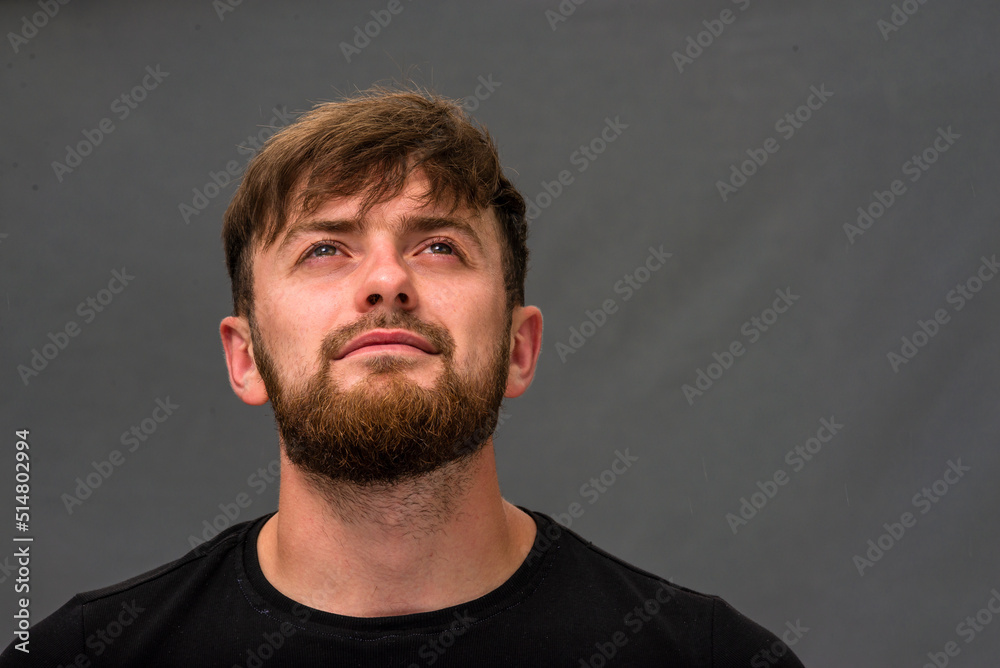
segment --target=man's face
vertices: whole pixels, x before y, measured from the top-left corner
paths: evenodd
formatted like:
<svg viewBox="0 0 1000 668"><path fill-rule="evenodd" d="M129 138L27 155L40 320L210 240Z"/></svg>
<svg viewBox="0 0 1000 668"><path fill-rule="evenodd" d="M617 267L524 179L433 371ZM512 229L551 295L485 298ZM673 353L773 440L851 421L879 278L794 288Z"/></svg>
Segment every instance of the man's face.
<svg viewBox="0 0 1000 668"><path fill-rule="evenodd" d="M331 200L309 216L294 217L274 245L256 255L254 266L254 308L250 322L254 359L268 393L288 459L315 481L340 481L358 484L391 483L430 471L475 453L493 431L507 385L511 339L511 314L506 310L499 232L494 214L461 208L449 215L446 207L417 201L428 183L418 171L397 198L371 208L364 220L357 219L361 197Z"/></svg>

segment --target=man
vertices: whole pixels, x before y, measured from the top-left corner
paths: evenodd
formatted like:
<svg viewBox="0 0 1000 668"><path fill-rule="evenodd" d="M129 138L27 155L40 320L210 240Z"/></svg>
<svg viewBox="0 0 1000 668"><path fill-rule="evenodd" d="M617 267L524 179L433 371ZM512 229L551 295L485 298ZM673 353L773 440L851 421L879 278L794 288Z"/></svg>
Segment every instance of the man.
<svg viewBox="0 0 1000 668"><path fill-rule="evenodd" d="M620 561L540 514L509 504L499 491L492 438L503 398L523 395L533 379L542 339L542 313L523 302L527 254L525 202L502 172L493 140L453 103L428 93L375 89L338 103L321 105L272 138L251 163L225 217L223 236L235 307L220 329L232 389L248 405L272 404L279 433L281 470L278 512L230 528L171 564L111 587L79 595L33 629L30 659L8 646L3 665L124 666L402 666L800 666L787 643L744 617L719 598L696 593Z"/></svg>

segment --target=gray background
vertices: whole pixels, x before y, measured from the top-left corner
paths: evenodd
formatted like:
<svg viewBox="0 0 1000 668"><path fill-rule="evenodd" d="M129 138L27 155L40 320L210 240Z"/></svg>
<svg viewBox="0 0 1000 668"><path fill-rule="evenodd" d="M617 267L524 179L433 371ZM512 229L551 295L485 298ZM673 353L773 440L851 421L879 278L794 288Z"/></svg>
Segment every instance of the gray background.
<svg viewBox="0 0 1000 668"><path fill-rule="evenodd" d="M181 556L195 535L241 492L253 499L237 522L274 509L278 485L257 486L247 478L278 455L271 413L240 404L228 386L217 326L231 306L218 233L232 184L186 223L179 210L230 160L247 160L239 150L283 105L293 114L357 88L406 75L453 98L474 95L481 76L500 84L470 106L498 140L503 161L526 197L533 200L565 169L575 178L531 223L528 297L545 315L543 351L534 385L522 399L508 400L496 443L503 491L515 503L553 514L583 504L571 528L622 558L694 589L718 594L773 631L797 620L810 631L793 647L809 666L923 665L950 640L962 649L951 665L992 666L1000 652L1000 622L987 626L968 644L955 627L982 608L999 586L996 341L1000 281L990 281L959 311L945 297L1000 249L997 216L998 7L993 1L927 2L886 40L876 23L893 14L891 2L586 2L552 28L548 2L408 3L350 63L340 49L387 2L244 2L222 16L208 0L166 3L70 2L17 51L5 38L1 235L2 328L2 510L13 515L13 431L30 427L32 474L32 614L39 620L79 591L102 587ZM716 184L770 136L781 148L725 202ZM911 361L894 371L886 357L941 307L951 318ZM907 187L881 218L851 244L843 228L896 178ZM735 340L747 347L707 392L689 402L681 390ZM116 128L60 182L52 165L107 116ZM790 480L735 534L726 518L781 468ZM126 461L70 514L62 499L117 448ZM627 302L613 288L659 245L674 255ZM80 333L26 385L17 370L72 320ZM556 347L609 297L620 308L563 362ZM118 440L167 397L180 407L133 453ZM917 522L862 575L853 561L907 511ZM736 19L680 72L672 57L728 7ZM771 304L780 288L800 298L752 345L740 327ZM110 105L158 65L169 74L126 119L118 119ZM961 137L914 183L900 170L948 127ZM87 324L76 308L123 268L136 278ZM785 454L814 435L823 417L844 426L799 472ZM925 515L912 499L958 459L969 469ZM774 125L822 85L833 94L789 139ZM608 116L629 126L581 173L572 153L599 136ZM594 500L580 491L625 448L640 459ZM4 2L0 30L18 33L35 2ZM0 612L10 625L14 576L0 571Z"/></svg>

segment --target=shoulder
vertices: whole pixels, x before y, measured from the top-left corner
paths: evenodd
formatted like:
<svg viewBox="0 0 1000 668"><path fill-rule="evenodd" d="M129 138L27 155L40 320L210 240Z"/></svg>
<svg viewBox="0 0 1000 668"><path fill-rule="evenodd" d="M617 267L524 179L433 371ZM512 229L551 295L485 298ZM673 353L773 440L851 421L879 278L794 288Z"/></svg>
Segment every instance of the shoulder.
<svg viewBox="0 0 1000 668"><path fill-rule="evenodd" d="M207 583L218 576L220 569L226 569L251 528L269 518L272 513L253 520L233 525L206 542L199 545L181 557L151 570L109 586L76 594L66 604L30 628L29 654L17 649L13 641L0 656L0 665L27 665L30 656L30 665L78 665L79 657L100 656L112 642L115 629L129 626L144 617L160 616L172 605L183 605L192 593L204 589Z"/></svg>
<svg viewBox="0 0 1000 668"><path fill-rule="evenodd" d="M274 513L270 513L255 519L243 522L230 526L208 541L201 543L179 558L146 572L109 586L79 594L75 597L85 605L135 593L140 590L164 588L178 581L188 582L200 572L210 573L227 560L242 543L251 529L258 523L262 523Z"/></svg>
<svg viewBox="0 0 1000 668"><path fill-rule="evenodd" d="M536 557L550 551L556 552L562 568L574 571L574 576L612 590L638 594L644 593L654 598L659 597L696 609L700 614L711 615L714 604L718 597L704 594L675 583L663 577L638 567L603 549L545 514L524 509L535 518L539 529L535 547Z"/></svg>
<svg viewBox="0 0 1000 668"><path fill-rule="evenodd" d="M544 514L524 509L535 518L539 528L535 550L551 553L559 586L573 590L578 604L613 609L623 631L623 637L632 639L633 644L655 643L660 648L673 644L686 647L678 656L701 665L764 665L783 668L800 668L801 664L788 647L801 637L786 637L785 641L741 613L721 597L696 591L638 567L610 553ZM786 631L784 636L795 636Z"/></svg>

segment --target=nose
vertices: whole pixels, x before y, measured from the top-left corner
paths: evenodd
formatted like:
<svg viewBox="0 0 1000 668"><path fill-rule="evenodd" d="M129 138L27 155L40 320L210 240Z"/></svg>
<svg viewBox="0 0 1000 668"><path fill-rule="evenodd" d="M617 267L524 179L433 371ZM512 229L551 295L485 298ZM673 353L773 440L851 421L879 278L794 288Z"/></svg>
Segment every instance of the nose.
<svg viewBox="0 0 1000 668"><path fill-rule="evenodd" d="M370 311L381 302L390 310L398 308L412 310L417 306L415 289L412 279L411 271L398 250L390 239L373 242L361 268L361 278L355 297L357 309L362 313Z"/></svg>

